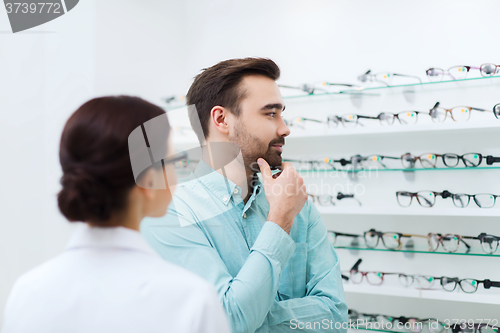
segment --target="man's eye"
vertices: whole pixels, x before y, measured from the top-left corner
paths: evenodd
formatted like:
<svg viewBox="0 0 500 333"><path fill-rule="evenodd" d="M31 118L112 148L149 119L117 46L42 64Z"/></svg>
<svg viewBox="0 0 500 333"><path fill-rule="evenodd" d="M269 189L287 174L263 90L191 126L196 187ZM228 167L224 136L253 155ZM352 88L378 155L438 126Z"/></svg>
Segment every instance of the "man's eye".
<svg viewBox="0 0 500 333"><path fill-rule="evenodd" d="M273 119L276 114L276 112L272 112L267 114L268 115L270 115Z"/></svg>

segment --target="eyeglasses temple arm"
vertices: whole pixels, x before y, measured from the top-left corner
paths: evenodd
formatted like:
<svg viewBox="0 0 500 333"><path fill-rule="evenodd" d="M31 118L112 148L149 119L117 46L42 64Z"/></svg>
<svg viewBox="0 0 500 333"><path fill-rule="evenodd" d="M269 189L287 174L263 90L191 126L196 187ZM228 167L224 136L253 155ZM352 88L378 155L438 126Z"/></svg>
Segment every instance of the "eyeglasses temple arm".
<svg viewBox="0 0 500 333"><path fill-rule="evenodd" d="M343 233L339 233L335 232L335 234L340 236L355 237L362 237L362 235L355 234Z"/></svg>
<svg viewBox="0 0 500 333"><path fill-rule="evenodd" d="M392 75L398 76L409 77L415 78L419 80L420 83L422 83L421 79L419 77L411 75L400 74L396 73L392 73Z"/></svg>
<svg viewBox="0 0 500 333"><path fill-rule="evenodd" d="M299 119L305 120L307 121L311 121L319 123L323 123L323 121L315 119L307 118L300 117Z"/></svg>
<svg viewBox="0 0 500 333"><path fill-rule="evenodd" d="M486 279L482 281L478 281L479 283L483 283L484 288L487 289L491 288L492 287L500 288L500 282L498 281L492 281L488 279Z"/></svg>
<svg viewBox="0 0 500 333"><path fill-rule="evenodd" d="M492 165L492 164L500 162L500 157L495 157L491 155L487 155L489 156L486 156L486 159L487 165Z"/></svg>
<svg viewBox="0 0 500 333"><path fill-rule="evenodd" d="M484 112L493 112L493 110L489 110L480 108L471 107L472 111L473 110Z"/></svg>
<svg viewBox="0 0 500 333"><path fill-rule="evenodd" d="M466 253L467 253L469 252L471 248L469 244L462 239L459 240L467 247Z"/></svg>
<svg viewBox="0 0 500 333"><path fill-rule="evenodd" d="M350 270L351 271L358 271L359 266L362 261L361 257L360 260L359 258L355 264L354 264Z"/></svg>

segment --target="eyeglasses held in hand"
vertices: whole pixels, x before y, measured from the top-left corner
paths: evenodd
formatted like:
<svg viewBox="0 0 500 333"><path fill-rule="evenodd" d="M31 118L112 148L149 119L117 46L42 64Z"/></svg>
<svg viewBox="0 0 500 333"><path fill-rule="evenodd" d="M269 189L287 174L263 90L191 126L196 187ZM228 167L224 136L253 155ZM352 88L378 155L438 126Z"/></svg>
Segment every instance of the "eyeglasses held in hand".
<svg viewBox="0 0 500 333"><path fill-rule="evenodd" d="M373 74L372 75L371 70L368 70L368 71L358 77L358 80L362 82L372 81L379 82L388 86L390 86L394 77L404 77L411 78L415 79L419 81L419 83L423 83L422 82L420 78L416 76L403 74L384 72Z"/></svg>

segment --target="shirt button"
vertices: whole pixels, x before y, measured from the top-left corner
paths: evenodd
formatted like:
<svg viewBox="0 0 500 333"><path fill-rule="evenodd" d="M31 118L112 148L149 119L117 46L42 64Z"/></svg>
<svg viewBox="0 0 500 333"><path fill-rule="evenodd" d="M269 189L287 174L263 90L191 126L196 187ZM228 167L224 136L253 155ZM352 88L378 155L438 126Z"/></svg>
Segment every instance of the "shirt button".
<svg viewBox="0 0 500 333"><path fill-rule="evenodd" d="M247 217L245 212L244 214L243 212L243 218L246 218Z"/></svg>
<svg viewBox="0 0 500 333"><path fill-rule="evenodd" d="M236 187L233 191L234 194L237 194L239 191Z"/></svg>
<svg viewBox="0 0 500 333"><path fill-rule="evenodd" d="M228 200L229 199L225 196L222 198L223 202L227 202Z"/></svg>

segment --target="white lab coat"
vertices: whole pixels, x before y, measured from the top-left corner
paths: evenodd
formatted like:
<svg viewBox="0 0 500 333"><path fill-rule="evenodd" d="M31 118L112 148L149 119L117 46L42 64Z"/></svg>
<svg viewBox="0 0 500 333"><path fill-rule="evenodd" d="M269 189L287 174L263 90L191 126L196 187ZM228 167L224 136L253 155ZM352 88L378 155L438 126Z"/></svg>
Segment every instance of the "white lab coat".
<svg viewBox="0 0 500 333"><path fill-rule="evenodd" d="M224 333L230 332L226 316L213 286L197 275L164 260L148 245L139 232L122 227L104 228L92 227L85 224L79 226L64 252L21 276L16 282L8 299L5 311L3 333L112 333L183 332Z"/></svg>

